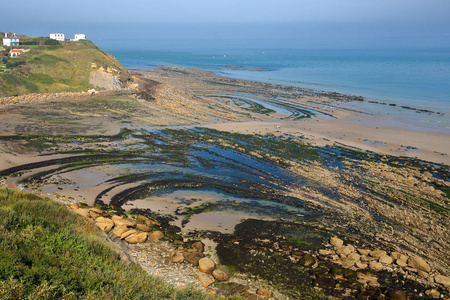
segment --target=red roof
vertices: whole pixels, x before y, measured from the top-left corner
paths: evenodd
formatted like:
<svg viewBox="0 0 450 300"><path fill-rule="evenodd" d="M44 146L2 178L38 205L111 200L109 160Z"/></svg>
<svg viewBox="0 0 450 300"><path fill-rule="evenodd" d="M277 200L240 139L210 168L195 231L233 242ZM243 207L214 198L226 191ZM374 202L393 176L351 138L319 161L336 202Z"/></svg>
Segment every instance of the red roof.
<svg viewBox="0 0 450 300"><path fill-rule="evenodd" d="M6 38L10 39L11 38L17 38L16 34L11 32L7 34L6 37Z"/></svg>
<svg viewBox="0 0 450 300"><path fill-rule="evenodd" d="M10 51L13 53L19 53L23 51L24 50L18 49L14 49Z"/></svg>

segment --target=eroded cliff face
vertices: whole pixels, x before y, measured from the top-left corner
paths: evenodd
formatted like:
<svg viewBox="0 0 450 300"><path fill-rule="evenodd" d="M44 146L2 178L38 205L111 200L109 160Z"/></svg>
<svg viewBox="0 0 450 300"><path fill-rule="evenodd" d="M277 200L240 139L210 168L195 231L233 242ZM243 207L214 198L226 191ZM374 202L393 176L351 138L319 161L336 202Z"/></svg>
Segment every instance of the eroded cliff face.
<svg viewBox="0 0 450 300"><path fill-rule="evenodd" d="M92 63L92 69L89 78L89 84L93 85L94 88L98 89L102 89L115 91L119 91L124 89L128 89L129 87L127 83L121 80L121 75L120 71L112 67L107 67L99 66L95 63Z"/></svg>

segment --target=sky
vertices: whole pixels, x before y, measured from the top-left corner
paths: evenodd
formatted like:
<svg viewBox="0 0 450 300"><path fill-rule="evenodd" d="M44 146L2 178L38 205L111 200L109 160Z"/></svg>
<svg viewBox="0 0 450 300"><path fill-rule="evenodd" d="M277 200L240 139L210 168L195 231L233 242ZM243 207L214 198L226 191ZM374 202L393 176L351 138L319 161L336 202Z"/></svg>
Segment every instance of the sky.
<svg viewBox="0 0 450 300"><path fill-rule="evenodd" d="M0 31L11 31L32 36L46 36L51 32L63 32L69 35L76 33L85 33L94 39L108 38L119 35L123 36L130 35L155 37L164 36L174 38L214 35L215 31L219 30L221 36L237 35L258 36L263 31L274 36L287 34L286 31L303 31L307 35L305 28L314 28L316 33L320 31L326 36L327 31L350 29L350 34L355 34L355 29L359 26L369 33L378 34L402 34L410 28L431 34L440 35L450 31L450 0L156 0L74 0L70 1L52 0L20 0L20 10L13 10L14 2L3 4L4 11L16 11L12 14L2 14L0 21Z"/></svg>

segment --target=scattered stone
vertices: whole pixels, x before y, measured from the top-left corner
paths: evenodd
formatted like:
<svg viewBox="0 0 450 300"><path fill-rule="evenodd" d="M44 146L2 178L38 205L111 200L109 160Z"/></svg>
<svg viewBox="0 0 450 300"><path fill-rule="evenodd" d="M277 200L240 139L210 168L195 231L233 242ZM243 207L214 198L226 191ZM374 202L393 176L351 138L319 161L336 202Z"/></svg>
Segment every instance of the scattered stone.
<svg viewBox="0 0 450 300"><path fill-rule="evenodd" d="M382 256L386 255L386 251L382 250L374 250L370 252L370 256L376 258L380 258Z"/></svg>
<svg viewBox="0 0 450 300"><path fill-rule="evenodd" d="M214 271L216 265L214 261L211 259L207 257L203 257L205 258L201 258L198 263L199 265L199 269L200 271L205 273L210 274Z"/></svg>
<svg viewBox="0 0 450 300"><path fill-rule="evenodd" d="M330 241L331 245L332 245L336 248L339 248L343 246L343 240L340 239L336 237L331 237Z"/></svg>
<svg viewBox="0 0 450 300"><path fill-rule="evenodd" d="M430 266L425 260L420 257L416 256L413 256L408 259L408 265L413 268L420 271L429 272L431 271L431 267Z"/></svg>
<svg viewBox="0 0 450 300"><path fill-rule="evenodd" d="M129 244L133 244L144 243L147 239L148 236L147 233L143 232L143 233L129 235L129 236L125 238L125 241L129 243Z"/></svg>
<svg viewBox="0 0 450 300"><path fill-rule="evenodd" d="M155 231L151 233L150 233L148 237L151 240L157 241L164 237L164 233L163 233L160 231Z"/></svg>
<svg viewBox="0 0 450 300"><path fill-rule="evenodd" d="M220 269L215 269L212 273L213 277L218 281L227 281L229 278L228 274L224 271Z"/></svg>
<svg viewBox="0 0 450 300"><path fill-rule="evenodd" d="M445 276L441 275L436 275L434 278L435 282L436 282L443 285L447 287L450 287L450 277Z"/></svg>
<svg viewBox="0 0 450 300"><path fill-rule="evenodd" d="M197 276L202 286L205 288L209 286L213 283L215 282L214 277L212 275L201 272L198 272Z"/></svg>
<svg viewBox="0 0 450 300"><path fill-rule="evenodd" d="M379 258L379 262L385 264L392 264L393 260L392 257L391 257L387 255L384 255Z"/></svg>
<svg viewBox="0 0 450 300"><path fill-rule="evenodd" d="M265 289L261 288L257 289L256 293L259 295L265 297L263 298L268 298L272 297L272 293L269 291Z"/></svg>

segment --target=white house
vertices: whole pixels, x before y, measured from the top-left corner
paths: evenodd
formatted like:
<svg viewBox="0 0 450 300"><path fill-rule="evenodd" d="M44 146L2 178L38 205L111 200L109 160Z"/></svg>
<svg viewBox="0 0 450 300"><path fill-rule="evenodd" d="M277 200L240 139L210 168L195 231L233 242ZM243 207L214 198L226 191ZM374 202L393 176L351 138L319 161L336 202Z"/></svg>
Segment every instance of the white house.
<svg viewBox="0 0 450 300"><path fill-rule="evenodd" d="M65 34L61 33L51 33L50 35L50 39L52 39L60 41L65 41Z"/></svg>
<svg viewBox="0 0 450 300"><path fill-rule="evenodd" d="M74 37L73 41L85 40L86 39L86 35L84 34L75 34Z"/></svg>
<svg viewBox="0 0 450 300"><path fill-rule="evenodd" d="M11 33L5 33L5 37L3 39L3 45L6 46L18 46L19 44L19 38L15 35L17 34L13 33L9 32Z"/></svg>

